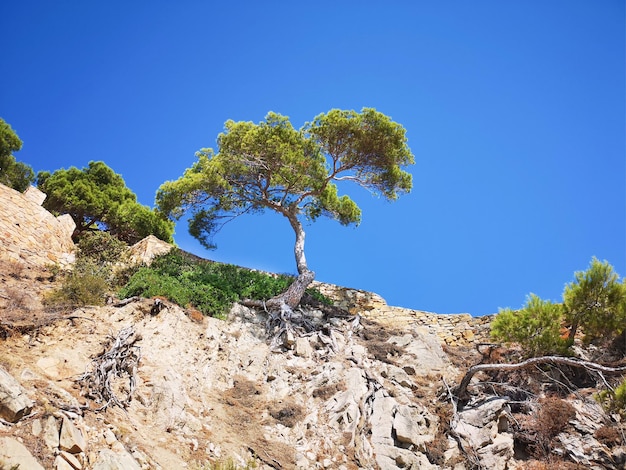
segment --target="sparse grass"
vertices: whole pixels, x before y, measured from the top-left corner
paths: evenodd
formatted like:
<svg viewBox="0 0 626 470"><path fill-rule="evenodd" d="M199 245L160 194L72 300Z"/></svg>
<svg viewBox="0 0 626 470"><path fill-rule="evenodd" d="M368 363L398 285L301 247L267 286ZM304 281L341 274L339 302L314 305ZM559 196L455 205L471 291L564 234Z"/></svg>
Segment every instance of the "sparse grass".
<svg viewBox="0 0 626 470"><path fill-rule="evenodd" d="M327 400L333 396L338 392L346 390L346 386L344 381L339 381L341 382L330 384L326 384L319 387L314 390L312 394L313 398L319 398L324 401Z"/></svg>
<svg viewBox="0 0 626 470"><path fill-rule="evenodd" d="M259 468L255 460L251 459L243 466L236 464L232 458L227 458L229 459L212 462L197 467L197 470L249 470Z"/></svg>
<svg viewBox="0 0 626 470"><path fill-rule="evenodd" d="M13 287L7 287L4 291L2 298L5 302L5 310L10 313L21 312L28 312L30 309L29 305L30 295L27 291Z"/></svg>
<svg viewBox="0 0 626 470"><path fill-rule="evenodd" d="M24 263L17 260L2 260L0 268L5 272L5 274L17 280L22 279L25 275L26 267Z"/></svg>
<svg viewBox="0 0 626 470"><path fill-rule="evenodd" d="M399 357L404 351L404 349L395 344L386 342L372 341L367 344L368 351L376 360L387 363L394 364L394 357Z"/></svg>

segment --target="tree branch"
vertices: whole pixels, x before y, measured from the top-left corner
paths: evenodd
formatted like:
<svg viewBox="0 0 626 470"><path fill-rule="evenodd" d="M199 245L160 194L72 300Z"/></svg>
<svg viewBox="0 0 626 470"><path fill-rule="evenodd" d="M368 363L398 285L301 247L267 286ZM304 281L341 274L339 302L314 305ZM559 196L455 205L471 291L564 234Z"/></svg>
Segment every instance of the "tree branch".
<svg viewBox="0 0 626 470"><path fill-rule="evenodd" d="M466 373L459 385L454 391L455 394L458 399L468 399L467 388L471 379L476 373L484 371L511 371L518 370L541 364L558 364L584 368L588 370L591 370L608 374L617 374L626 372L626 366L614 368L588 361L572 358L557 356L542 356L529 359L519 363L513 364L480 364L472 366Z"/></svg>

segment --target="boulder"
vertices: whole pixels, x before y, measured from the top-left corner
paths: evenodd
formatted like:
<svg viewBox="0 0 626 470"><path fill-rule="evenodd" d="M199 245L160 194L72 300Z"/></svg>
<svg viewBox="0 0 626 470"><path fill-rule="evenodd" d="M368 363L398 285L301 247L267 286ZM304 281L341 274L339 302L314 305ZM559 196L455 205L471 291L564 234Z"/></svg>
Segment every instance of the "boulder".
<svg viewBox="0 0 626 470"><path fill-rule="evenodd" d="M93 470L141 470L141 466L137 462L125 449L117 449L117 451L109 449L104 449L99 452L96 461L93 466Z"/></svg>
<svg viewBox="0 0 626 470"><path fill-rule="evenodd" d="M59 448L59 429L57 421L54 416L48 416L43 428L43 440L46 446L49 450L53 450Z"/></svg>
<svg viewBox="0 0 626 470"><path fill-rule="evenodd" d="M434 440L437 429L437 424L438 418L424 410L421 411L413 406L403 405L399 405L393 420L393 428L395 432L396 439L401 443L406 444L411 444L419 447Z"/></svg>
<svg viewBox="0 0 626 470"><path fill-rule="evenodd" d="M64 416L59 441L59 445L60 449L68 452L74 454L80 453L86 451L86 441L81 431L73 424L71 420Z"/></svg>
<svg viewBox="0 0 626 470"><path fill-rule="evenodd" d="M0 417L5 420L13 423L18 421L23 417L31 412L34 404L27 395L25 390L4 368L0 367Z"/></svg>
<svg viewBox="0 0 626 470"><path fill-rule="evenodd" d="M0 468L5 468L10 469L15 468L33 470L44 470L44 467L33 456L25 446L15 439L10 437L0 437Z"/></svg>

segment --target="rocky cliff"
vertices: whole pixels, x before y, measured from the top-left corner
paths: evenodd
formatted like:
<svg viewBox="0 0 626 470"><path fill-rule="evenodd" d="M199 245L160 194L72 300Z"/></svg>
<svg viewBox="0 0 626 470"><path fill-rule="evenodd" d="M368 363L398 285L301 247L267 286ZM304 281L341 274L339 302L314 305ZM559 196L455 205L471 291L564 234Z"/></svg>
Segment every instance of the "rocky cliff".
<svg viewBox="0 0 626 470"><path fill-rule="evenodd" d="M539 428L540 395L524 410L514 396L476 394L467 402L453 401L451 391L469 365L485 360L475 346L487 337L488 319L474 319L465 315L446 316L389 306L376 294L324 284L318 286L335 300L335 310L310 309L303 313L315 327L306 336L289 336L275 348L268 341L265 312L234 305L227 320L203 318L167 301L155 310L155 299L144 299L67 312L47 313L39 299L54 284L45 267L50 257L17 256L0 259L0 448L0 469L208 469L231 468L291 469L494 469L535 468L625 468L620 436L606 434L611 418L594 402L592 389L574 391L567 398L567 409L548 444L542 462L528 449L547 434ZM136 256L141 260L164 247L149 240L136 248ZM1 205L0 219L10 213Z"/></svg>
<svg viewBox="0 0 626 470"><path fill-rule="evenodd" d="M32 185L25 193L18 192L0 183L0 259L9 259L26 265L37 266L49 264L57 264L63 267L70 265L74 259L74 246L71 237L76 225L68 214L56 218L41 206L47 196Z"/></svg>

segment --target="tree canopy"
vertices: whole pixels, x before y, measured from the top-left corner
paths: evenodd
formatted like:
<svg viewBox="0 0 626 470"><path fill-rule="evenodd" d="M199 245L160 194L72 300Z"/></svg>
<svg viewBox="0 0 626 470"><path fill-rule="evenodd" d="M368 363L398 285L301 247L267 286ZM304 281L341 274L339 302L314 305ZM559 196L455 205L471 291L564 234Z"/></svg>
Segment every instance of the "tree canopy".
<svg viewBox="0 0 626 470"><path fill-rule="evenodd" d="M0 118L0 183L10 187L21 192L25 191L28 187L35 179L32 167L22 162L17 161L12 153L18 151L22 148L22 142L7 122Z"/></svg>
<svg viewBox="0 0 626 470"><path fill-rule="evenodd" d="M583 326L585 334L588 338L597 337L615 333L619 334L626 326L626 279L621 284L618 275L606 260L602 262L594 257L586 271L579 271L575 273L575 280L567 285L563 294L566 320L571 324L570 339L574 338L579 325Z"/></svg>
<svg viewBox="0 0 626 470"><path fill-rule="evenodd" d="M173 223L162 216L152 209L137 202L136 196L126 185L121 175L117 174L103 162L91 161L86 168L80 169L73 167L58 170L53 173L41 172L37 175L38 187L48 196L43 205L47 209L56 214L70 214L77 226L73 237L77 241L84 232L97 230L106 230L129 244L134 243L151 234L167 242L172 242Z"/></svg>
<svg viewBox="0 0 626 470"><path fill-rule="evenodd" d="M589 342L600 339L610 341L623 333L626 326L626 279L620 281L619 276L607 261L600 262L597 258L593 257L587 270L576 272L574 281L566 285L562 297L564 302L557 304L543 300L532 293L521 310L501 309L491 325L491 335L499 341L519 343L527 355L532 356L543 354L561 353L572 345L580 326L584 334L585 341ZM568 338L563 338L561 333L564 326L569 326Z"/></svg>
<svg viewBox="0 0 626 470"><path fill-rule="evenodd" d="M315 220L322 215L331 218L344 225L359 224L362 211L348 195L339 195L338 181L351 181L389 200L395 200L398 196L411 190L413 177L401 168L415 162L408 146L404 128L373 108L365 108L360 112L335 109L318 116L298 130L294 128L287 117L271 112L260 123L226 121L224 132L219 135L217 152L210 148L201 149L196 155L198 159L178 180L165 182L158 190L156 201L159 210L175 220L189 213L189 232L208 248L214 248L213 236L227 222L243 214L272 210L287 218L296 235L295 256L299 274L306 277L305 285L315 277L308 268L304 254L304 234L302 219ZM297 294L288 304L293 306Z"/></svg>

